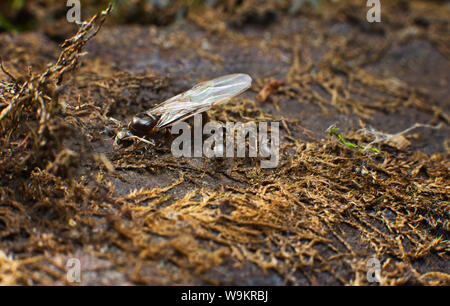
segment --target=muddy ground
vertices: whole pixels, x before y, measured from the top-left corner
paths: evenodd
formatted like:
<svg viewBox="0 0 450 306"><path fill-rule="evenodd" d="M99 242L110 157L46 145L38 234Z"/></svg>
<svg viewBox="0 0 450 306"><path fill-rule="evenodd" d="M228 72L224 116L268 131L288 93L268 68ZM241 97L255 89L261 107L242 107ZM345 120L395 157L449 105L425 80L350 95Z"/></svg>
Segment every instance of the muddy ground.
<svg viewBox="0 0 450 306"><path fill-rule="evenodd" d="M73 284L66 279L66 263L71 257L81 260L81 285L113 285L136 284L164 285L185 284L244 285L328 285L367 284L368 259L378 258L382 285L416 284L450 285L449 242L449 62L450 8L443 2L397 1L382 6L382 23L370 24L365 20L367 8L358 1L327 2L295 12L277 2L243 1L241 5L182 6L183 14L168 12L168 22L128 23L112 14L94 38L76 52L87 52L60 81L42 82L26 74L31 64L33 76L41 76L49 63L72 64L58 61L61 41L75 34L76 26L49 27L45 24L27 32L0 32L0 53L10 77L2 75L2 112L12 103L22 103L2 119L0 178L0 284ZM254 79L251 89L228 103L207 112L211 121L280 121L280 162L276 169L262 169L257 158L214 159L174 158L170 151L170 137L162 134L156 147L141 142L124 149L113 148L113 134L119 127L110 117L126 123L135 115L193 86L197 82L237 71L249 74ZM366 145L375 137L359 130L372 128L393 135L418 123L425 124L393 140L373 144L381 153L347 147L326 131L333 123L348 142ZM278 79L282 85L262 103L255 98L266 83ZM22 100L10 92L12 87L17 92L26 87L30 94ZM48 73L49 79L63 70L55 69Z"/></svg>

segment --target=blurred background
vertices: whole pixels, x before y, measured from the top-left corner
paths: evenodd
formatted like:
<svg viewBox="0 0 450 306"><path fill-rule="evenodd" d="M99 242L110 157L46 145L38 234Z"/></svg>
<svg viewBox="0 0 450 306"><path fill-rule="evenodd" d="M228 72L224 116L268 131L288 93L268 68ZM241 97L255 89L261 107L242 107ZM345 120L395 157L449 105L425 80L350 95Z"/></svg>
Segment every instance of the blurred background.
<svg viewBox="0 0 450 306"><path fill-rule="evenodd" d="M164 26L172 23L178 19L185 18L189 10L195 10L201 8L215 8L226 14L231 24L239 24L240 22L265 23L275 20L278 15L285 13L292 15L313 12L317 14L321 13L320 5L332 3L337 11L343 5L365 6L366 1L332 0L274 0L268 1L258 0L135 0L81 0L82 12L82 19L89 17L99 10L107 6L111 2L115 8L113 14L114 23L123 24L151 24L159 26ZM66 16L67 8L64 4L71 1L51 0L5 0L0 3L0 31L24 31L53 25ZM395 5L407 8L412 0L395 0L393 1L381 1L382 5ZM448 6L448 1L442 0L427 0L418 2L443 4Z"/></svg>

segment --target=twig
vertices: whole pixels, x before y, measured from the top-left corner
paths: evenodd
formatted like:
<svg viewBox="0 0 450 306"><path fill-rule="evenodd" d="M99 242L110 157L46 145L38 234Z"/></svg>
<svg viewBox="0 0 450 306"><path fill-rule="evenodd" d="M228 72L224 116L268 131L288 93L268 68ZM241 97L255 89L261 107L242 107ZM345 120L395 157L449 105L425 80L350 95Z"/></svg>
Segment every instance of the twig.
<svg viewBox="0 0 450 306"><path fill-rule="evenodd" d="M0 54L0 63L1 69L3 72L4 73L9 77L15 82L17 82L17 79L8 71L4 65L2 56Z"/></svg>
<svg viewBox="0 0 450 306"><path fill-rule="evenodd" d="M65 41L61 46L63 49L58 58L57 62L49 67L41 74L34 76L28 70L28 79L22 84L17 84L18 80L4 67L2 59L0 55L0 62L1 70L15 82L14 86L20 89L11 100L8 106L3 109L0 114L0 122L16 108L23 103L29 104L36 101L40 103L43 110L41 119L41 123L45 123L45 110L42 102L39 97L44 97L50 90L47 83L52 79L56 79L56 85L59 85L63 77L66 73L74 70L77 66L79 62L79 58L83 55L82 50L85 45L91 38L95 36L102 26L112 8L110 3L107 9L93 16L88 23L83 23L77 34L73 37Z"/></svg>
<svg viewBox="0 0 450 306"><path fill-rule="evenodd" d="M414 125L406 129L395 134L390 134L381 132L374 129L370 127L367 130L366 128L358 130L358 132L362 132L365 135L369 134L375 137L375 139L367 145L369 146L377 143L389 141L391 139L405 134L416 128L422 127L434 129L439 129L442 127L442 123L439 123L439 124L435 126L426 124L419 123L415 123Z"/></svg>

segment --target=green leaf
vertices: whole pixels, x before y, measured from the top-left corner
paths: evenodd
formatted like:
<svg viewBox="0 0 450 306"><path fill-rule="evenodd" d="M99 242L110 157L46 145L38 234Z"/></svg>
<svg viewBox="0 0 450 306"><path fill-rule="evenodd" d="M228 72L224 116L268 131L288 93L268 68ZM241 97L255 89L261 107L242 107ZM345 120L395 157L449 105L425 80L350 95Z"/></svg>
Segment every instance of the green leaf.
<svg viewBox="0 0 450 306"><path fill-rule="evenodd" d="M0 16L0 29L3 29L9 32L17 32L18 30L18 29L1 15Z"/></svg>
<svg viewBox="0 0 450 306"><path fill-rule="evenodd" d="M12 9L15 11L19 11L23 8L25 4L25 0L13 0L12 5Z"/></svg>
<svg viewBox="0 0 450 306"><path fill-rule="evenodd" d="M339 133L337 128L336 127L332 127L330 128L329 129L329 133L337 138L338 138L339 142L348 147L353 149L364 150L366 149L367 148L366 147L356 144L351 143L345 140L341 134ZM367 149L375 152L377 153L381 153L380 152L377 148L369 147Z"/></svg>

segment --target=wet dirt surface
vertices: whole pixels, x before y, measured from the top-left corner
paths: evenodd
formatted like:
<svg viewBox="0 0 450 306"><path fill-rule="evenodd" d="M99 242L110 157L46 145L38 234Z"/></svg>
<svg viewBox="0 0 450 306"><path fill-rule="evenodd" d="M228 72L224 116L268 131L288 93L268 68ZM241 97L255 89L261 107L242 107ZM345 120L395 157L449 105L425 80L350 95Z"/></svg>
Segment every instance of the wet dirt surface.
<svg viewBox="0 0 450 306"><path fill-rule="evenodd" d="M388 7L388 22L377 28L364 26L364 9L353 3L350 8L357 6L361 25L348 18L346 4L331 13L291 15L278 11L264 24L247 22L226 23L218 17L217 27L207 27L217 12L199 9L166 26L106 24L86 46L81 66L64 84L57 101L66 108L55 115L72 127L62 146L77 153L77 163L62 174L43 163L41 171L22 170L22 177L3 169L0 223L0 271L12 277L0 279L11 284L69 284L65 278L65 263L70 258L80 258L83 285L175 284L252 285L318 285L366 284L367 260L374 256L381 261L382 284L449 284L448 135L450 66L448 54L431 38L431 25L426 30L410 22L413 17L422 13L423 5L411 5L408 18L392 22L398 8ZM254 81L250 90L223 106L207 111L211 121L280 121L281 164L275 169L261 169L257 159L232 159L174 158L170 151L170 138L165 136L156 148L141 143L120 151L114 148L110 131L118 130L111 117L126 124L132 117L204 80L226 74L240 72L250 74ZM34 71L42 71L46 65L58 59L59 45L41 32L17 34L0 33L0 51L12 73L19 75L31 63ZM362 136L357 130L367 126L392 135L410 127L418 122L439 128L421 127L406 135L411 145L401 149L384 144L378 146L383 153L378 155L352 150L328 135L327 128L334 123L350 142L367 143L374 139ZM283 85L264 102L259 102L254 98L269 80L279 80ZM23 191L32 185L37 195ZM441 16L430 20L441 26ZM109 162L115 170L108 171Z"/></svg>

